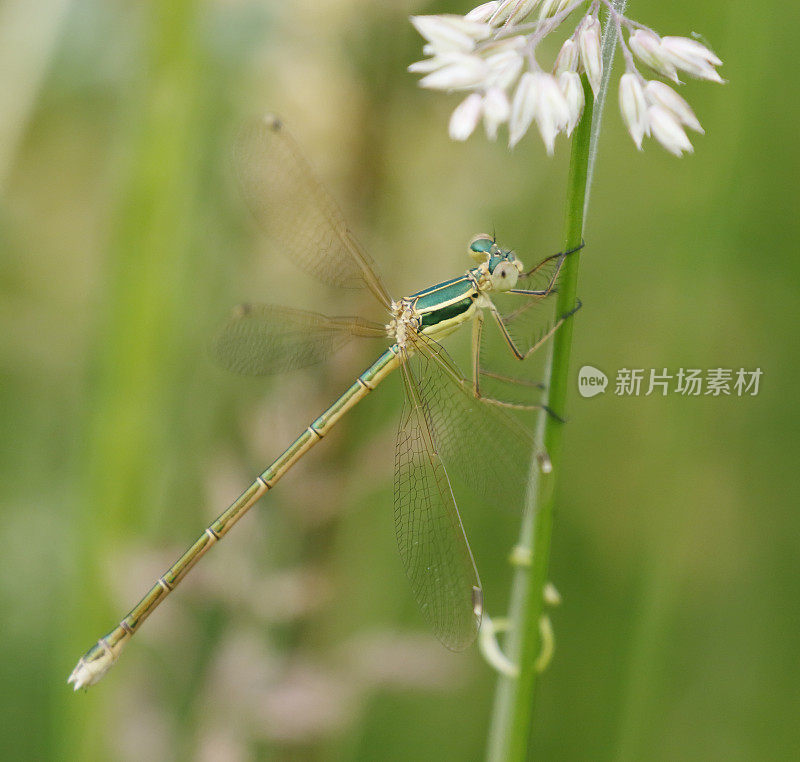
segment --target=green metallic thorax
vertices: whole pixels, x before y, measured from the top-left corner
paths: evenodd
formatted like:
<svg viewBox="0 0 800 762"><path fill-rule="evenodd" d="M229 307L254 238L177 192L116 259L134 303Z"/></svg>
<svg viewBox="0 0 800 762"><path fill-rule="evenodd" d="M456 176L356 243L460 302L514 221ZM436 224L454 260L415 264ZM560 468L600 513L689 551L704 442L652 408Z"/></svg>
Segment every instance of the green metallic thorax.
<svg viewBox="0 0 800 762"><path fill-rule="evenodd" d="M459 277L438 284L411 295L404 300L421 320L420 328L423 332L439 335L444 335L453 331L462 323L470 319L474 313L479 292L477 285L478 272L476 268Z"/></svg>

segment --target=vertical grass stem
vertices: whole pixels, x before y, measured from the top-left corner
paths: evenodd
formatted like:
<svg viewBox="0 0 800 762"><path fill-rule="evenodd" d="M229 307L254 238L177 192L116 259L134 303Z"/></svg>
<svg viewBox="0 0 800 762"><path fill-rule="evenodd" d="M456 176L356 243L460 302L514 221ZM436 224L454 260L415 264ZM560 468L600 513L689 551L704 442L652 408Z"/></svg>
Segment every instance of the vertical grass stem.
<svg viewBox="0 0 800 762"><path fill-rule="evenodd" d="M509 617L512 624L504 646L508 658L518 666L518 677L499 675L486 757L493 762L509 762L527 759L534 716L534 703L538 675L536 664L541 647L539 622L543 612L543 593L547 582L555 500L555 485L560 473L564 422L544 413L539 419L536 439L538 453L546 452L553 469L545 474L536 456L532 461L525 511L518 544L533 551L530 565L517 566L513 579ZM567 193L563 246L564 251L577 247L582 241L590 185L597 149L603 105L609 81L616 40L612 19L607 19L602 40L603 77L596 104L585 77L583 83L587 108L573 136ZM565 415L574 320L570 318L553 337L547 367L548 407L563 419ZM575 307L580 256L579 252L568 257L563 268L557 298L556 315L566 314ZM612 4L619 13L624 12L625 0L618 0Z"/></svg>

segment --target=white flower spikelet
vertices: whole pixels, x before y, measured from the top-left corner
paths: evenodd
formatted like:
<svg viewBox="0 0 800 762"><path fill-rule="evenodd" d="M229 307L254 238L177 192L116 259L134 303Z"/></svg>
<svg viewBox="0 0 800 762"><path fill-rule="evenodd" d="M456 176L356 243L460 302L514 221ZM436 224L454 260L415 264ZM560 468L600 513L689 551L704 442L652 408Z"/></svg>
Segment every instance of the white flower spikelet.
<svg viewBox="0 0 800 762"><path fill-rule="evenodd" d="M500 3L496 0L493 2L488 2L478 6L463 17L469 21L481 23L488 23L497 10Z"/></svg>
<svg viewBox="0 0 800 762"><path fill-rule="evenodd" d="M707 48L698 42L689 38L668 36L661 39L661 51L665 59L681 70L694 77L720 83L724 82L714 67L722 64L721 60Z"/></svg>
<svg viewBox="0 0 800 762"><path fill-rule="evenodd" d="M483 100L483 106L484 124L487 136L490 140L494 141L497 137L499 126L508 121L511 113L511 107L507 96L505 90L499 87L493 87L488 90Z"/></svg>
<svg viewBox="0 0 800 762"><path fill-rule="evenodd" d="M648 108L648 118L652 136L668 151L677 156L681 156L683 152L693 152L693 147L679 121L671 111L659 105L653 105Z"/></svg>
<svg viewBox="0 0 800 762"><path fill-rule="evenodd" d="M458 105L451 115L449 126L449 134L452 140L463 141L467 140L474 131L481 117L483 109L483 98L477 93L472 93Z"/></svg>
<svg viewBox="0 0 800 762"><path fill-rule="evenodd" d="M684 125L699 133L704 134L703 128L688 103L669 86L657 80L652 80L646 83L644 90L648 102L653 105L659 105L672 112L675 117Z"/></svg>
<svg viewBox="0 0 800 762"><path fill-rule="evenodd" d="M580 58L595 97L599 89L602 77L602 61L600 47L600 25L598 19L591 15L587 15L582 22L578 36L578 44L580 52Z"/></svg>
<svg viewBox="0 0 800 762"><path fill-rule="evenodd" d="M464 54L453 54L441 60L441 66L425 76L419 83L421 87L430 89L451 90L472 89L483 82L487 74L488 68L485 61L475 56Z"/></svg>
<svg viewBox="0 0 800 762"><path fill-rule="evenodd" d="M471 136L482 116L487 136L492 141L496 139L500 125L508 121L511 112L511 108L505 91L498 87L491 87L483 97L477 93L472 93L460 103L452 113L449 124L449 134L452 140L465 141Z"/></svg>
<svg viewBox="0 0 800 762"><path fill-rule="evenodd" d="M580 58L578 46L574 39L570 37L563 44L556 59L554 67L554 74L559 75L566 71L577 72Z"/></svg>
<svg viewBox="0 0 800 762"><path fill-rule="evenodd" d="M571 112L565 97L555 77L550 74L540 73L538 86L539 92L539 103L534 117L548 154L552 155L554 151L555 138L561 131L565 131L570 121Z"/></svg>
<svg viewBox="0 0 800 762"><path fill-rule="evenodd" d="M538 94L536 90L537 78L534 74L527 72L522 75L516 89L512 103L509 127L509 147L514 147L527 131L533 120L537 106Z"/></svg>
<svg viewBox="0 0 800 762"><path fill-rule="evenodd" d="M490 21L491 24L509 26L514 25L522 21L534 10L541 0L502 0L499 5Z"/></svg>
<svg viewBox="0 0 800 762"><path fill-rule="evenodd" d="M661 39L653 33L645 30L638 29L630 35L628 42L630 48L634 55L643 63L660 74L675 82L680 83L675 66L664 54L661 45Z"/></svg>
<svg viewBox="0 0 800 762"><path fill-rule="evenodd" d="M440 52L450 50L465 52L473 50L477 41L488 38L492 31L491 27L487 24L469 20L464 17L452 15L431 15L427 16L412 16L411 21L419 33Z"/></svg>
<svg viewBox="0 0 800 762"><path fill-rule="evenodd" d="M411 16L412 23L426 41L423 47L424 59L411 64L407 70L422 75L418 85L427 89L467 92L450 117L449 134L453 140L463 141L473 134L482 118L487 138L495 140L502 125L508 124L510 148L517 144L535 121L548 153L552 155L557 135L564 131L570 137L583 116L586 96L581 78L584 74L596 98L603 78L599 6L610 6L607 0L496 0L480 4L465 15ZM646 80L636 67L641 63L660 76L680 85L679 71L703 80L724 83L716 69L723 62L711 49L690 37L662 36L612 10L606 22L615 25L625 67L618 89L620 112L636 147L641 150L645 136L651 136L676 156L693 150L684 128L704 132L689 104L672 88L658 79ZM562 43L549 74L542 70L535 53L540 42L561 27L581 5L587 10L572 32Z"/></svg>
<svg viewBox="0 0 800 762"><path fill-rule="evenodd" d="M570 120L570 109L556 79L553 75L541 72L529 73L523 75L517 88L511 108L509 147L515 146L535 119L548 154L553 154L556 135L566 128Z"/></svg>
<svg viewBox="0 0 800 762"><path fill-rule="evenodd" d="M571 71L565 71L558 75L558 83L568 108L569 116L565 129L566 135L570 137L581 118L585 104L585 100L583 88L580 77L577 72Z"/></svg>
<svg viewBox="0 0 800 762"><path fill-rule="evenodd" d="M508 46L502 50L487 57L485 61L489 71L486 77L486 86L507 89L517 80L524 64L524 60L521 54L512 47Z"/></svg>
<svg viewBox="0 0 800 762"><path fill-rule="evenodd" d="M648 108L644 90L639 75L628 71L621 77L619 87L619 103L622 116L628 130L638 149L642 151L642 142L645 135L649 133Z"/></svg>
<svg viewBox="0 0 800 762"><path fill-rule="evenodd" d="M538 18L540 21L552 16L559 12L564 3L563 0L543 0L543 1L539 9Z"/></svg>

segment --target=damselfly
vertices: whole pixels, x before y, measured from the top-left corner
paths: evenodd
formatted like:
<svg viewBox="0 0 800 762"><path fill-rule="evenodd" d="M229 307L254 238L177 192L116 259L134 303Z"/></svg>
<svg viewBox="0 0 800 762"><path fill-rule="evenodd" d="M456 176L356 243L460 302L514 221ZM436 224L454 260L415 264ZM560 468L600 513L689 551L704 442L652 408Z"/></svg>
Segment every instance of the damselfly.
<svg viewBox="0 0 800 762"><path fill-rule="evenodd" d="M245 128L237 146L237 165L244 192L256 216L286 258L328 285L367 288L389 314L387 325L349 317L328 317L312 312L265 305L239 307L214 340L213 353L224 366L241 373L264 374L306 366L338 351L352 336L388 340L389 347L222 513L120 622L85 653L68 679L76 689L96 683L118 658L127 641L210 547L220 540L255 503L356 404L396 369L400 369L406 398L397 435L394 482L396 535L402 561L416 600L439 639L448 649L461 650L473 641L479 628L483 609L482 587L451 487L451 473L470 488L490 496L501 494L504 482L524 483L532 439L529 431L508 412L509 408L533 409L539 406L487 398L481 391L481 380L494 376L480 365L485 313L497 327L512 356L524 361L575 311L558 316L536 334L521 330L534 308L553 294L567 252L552 255L527 271L513 252L499 247L491 235L476 235L467 250L476 264L463 274L398 300L391 299L370 258L357 243L336 204L316 180L280 121L271 115ZM466 323L472 325L472 379L465 378L439 341ZM501 298L516 300L514 304L498 307Z"/></svg>

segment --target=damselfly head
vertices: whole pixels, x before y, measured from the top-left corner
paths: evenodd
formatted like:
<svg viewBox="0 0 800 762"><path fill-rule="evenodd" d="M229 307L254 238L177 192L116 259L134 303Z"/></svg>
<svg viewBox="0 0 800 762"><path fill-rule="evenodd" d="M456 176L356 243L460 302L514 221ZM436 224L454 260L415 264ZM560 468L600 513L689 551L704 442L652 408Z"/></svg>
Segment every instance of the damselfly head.
<svg viewBox="0 0 800 762"><path fill-rule="evenodd" d="M501 251L490 256L487 261L488 271L491 278L492 288L497 291L507 291L515 287L518 279L523 270L523 266L512 251Z"/></svg>
<svg viewBox="0 0 800 762"><path fill-rule="evenodd" d="M499 291L506 291L515 287L520 274L524 271L524 267L513 251L501 249L498 245L495 237L487 234L479 234L472 238L469 245L469 252L473 259L481 264L485 265L484 273L489 277L493 289Z"/></svg>

